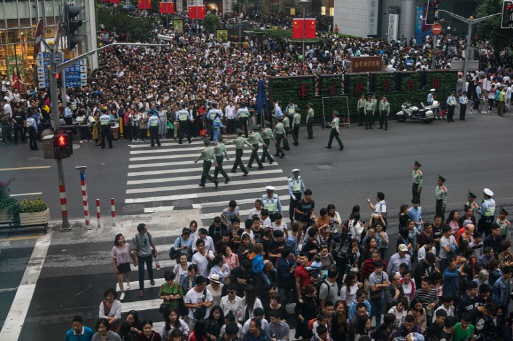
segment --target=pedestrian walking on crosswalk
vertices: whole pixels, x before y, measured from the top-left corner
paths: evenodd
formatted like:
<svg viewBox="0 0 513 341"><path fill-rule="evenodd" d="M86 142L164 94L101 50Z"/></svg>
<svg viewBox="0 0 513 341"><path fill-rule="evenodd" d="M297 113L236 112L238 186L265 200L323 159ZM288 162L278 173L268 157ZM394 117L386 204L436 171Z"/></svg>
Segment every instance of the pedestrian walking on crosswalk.
<svg viewBox="0 0 513 341"><path fill-rule="evenodd" d="M225 183L228 183L230 181L229 177L224 169L222 165L224 160L224 155L226 158L226 160L230 160L229 159L227 152L226 147L223 142L223 138L220 134L217 138L218 142L214 150L215 158L217 165L215 168L214 177L217 180L219 172L225 179Z"/></svg>
<svg viewBox="0 0 513 341"><path fill-rule="evenodd" d="M281 143L286 133L283 123L281 118L277 118L278 123L276 124L273 132L275 137L276 153L274 156L278 156L282 159L285 155L285 154L281 146Z"/></svg>
<svg viewBox="0 0 513 341"><path fill-rule="evenodd" d="M134 265L138 266L139 278L139 296L142 297L144 296L144 271L145 264L148 271L148 276L150 280L150 284L153 286L155 283L153 275L153 257L157 257L157 251L151 235L148 231L146 224L142 223L137 226L138 235L137 233L132 240L133 249L137 252L137 261L134 261Z"/></svg>
<svg viewBox="0 0 513 341"><path fill-rule="evenodd" d="M211 141L207 138L204 138L203 141L205 148L197 158L194 163L196 163L201 160L203 161L203 170L199 186L205 187L205 183L207 179L215 184L216 189L218 186L218 181L213 177L209 173L213 160L217 168L218 166L214 153L214 148L209 146Z"/></svg>
<svg viewBox="0 0 513 341"><path fill-rule="evenodd" d="M270 154L268 149L270 144L271 140L275 141L274 138L273 132L271 128L271 122L267 121L264 121L264 125L265 127L261 134L264 142L263 147L263 152L262 156L261 161L265 163L266 159L269 160L269 164L273 164L274 160Z"/></svg>
<svg viewBox="0 0 513 341"><path fill-rule="evenodd" d="M258 152L259 146L260 143L265 144L259 132L261 129L260 125L256 125L253 129L253 131L249 137L248 142L251 144L252 148L252 152L247 166L248 168L252 168L253 161L255 161L258 165L258 169L262 169L264 168L260 159L257 152Z"/></svg>
<svg viewBox="0 0 513 341"><path fill-rule="evenodd" d="M244 145L247 145L254 149L251 145L247 140L246 138L242 137L243 132L244 133L242 129L237 129L237 133L238 137L232 142L235 144L236 152L236 158L233 166L231 172L235 174L237 169L239 166L241 170L244 174L242 175L247 176L248 172L242 161L242 158Z"/></svg>

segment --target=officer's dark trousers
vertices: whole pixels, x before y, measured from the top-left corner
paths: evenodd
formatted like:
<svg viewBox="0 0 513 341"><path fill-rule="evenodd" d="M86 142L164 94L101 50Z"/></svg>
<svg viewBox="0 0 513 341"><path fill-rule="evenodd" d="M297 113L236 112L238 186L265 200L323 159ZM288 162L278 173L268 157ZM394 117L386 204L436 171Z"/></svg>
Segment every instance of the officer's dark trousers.
<svg viewBox="0 0 513 341"><path fill-rule="evenodd" d="M207 179L212 182L216 184L217 180L209 174L212 162L210 161L203 161L203 170L200 183L201 185L205 185L205 183Z"/></svg>
<svg viewBox="0 0 513 341"><path fill-rule="evenodd" d="M111 132L110 125L105 125L101 126L101 146L103 150L105 147L105 140L107 137L109 148L112 148L112 137Z"/></svg>
<svg viewBox="0 0 513 341"><path fill-rule="evenodd" d="M388 116L386 112L382 113L380 113L380 118L379 122L380 124L380 128L383 128L384 125L386 131L388 128Z"/></svg>
<svg viewBox="0 0 513 341"><path fill-rule="evenodd" d="M270 140L271 139L264 139L263 153L262 156L261 161L265 163L266 159L270 162L273 162L274 160L270 154L268 148L269 148Z"/></svg>
<svg viewBox="0 0 513 341"><path fill-rule="evenodd" d="M255 160L259 167L259 168L263 168L262 162L261 161L257 153L260 145L256 144L251 145L253 146L254 150L253 149L248 163L249 168L250 168Z"/></svg>
<svg viewBox="0 0 513 341"><path fill-rule="evenodd" d="M373 118L373 112L371 111L366 111L365 120L365 128L368 129L374 129L372 128Z"/></svg>
<svg viewBox="0 0 513 341"><path fill-rule="evenodd" d="M242 161L243 149L236 149L236 158L234 164L232 168L232 171L234 174L239 166L240 168L243 173L247 173L247 170Z"/></svg>
<svg viewBox="0 0 513 341"><path fill-rule="evenodd" d="M224 159L223 155L219 155L221 156L214 156L216 157L216 161L218 165L219 166L215 168L214 174L214 178L218 179L217 178L219 173L226 179L224 180L229 180L229 178L226 172L223 168L223 163Z"/></svg>
<svg viewBox="0 0 513 341"><path fill-rule="evenodd" d="M420 200L420 197L421 191L417 192L418 188L418 184L415 184L415 182L412 186L412 198L416 198Z"/></svg>
<svg viewBox="0 0 513 341"><path fill-rule="evenodd" d="M313 138L313 118L311 118L307 123L307 128L308 138Z"/></svg>
<svg viewBox="0 0 513 341"><path fill-rule="evenodd" d="M157 126L150 126L150 136L151 146L154 147L155 142L159 147L161 146L159 138L158 128L160 128Z"/></svg>
<svg viewBox="0 0 513 341"><path fill-rule="evenodd" d="M37 141L37 133L35 129L35 128L30 127L28 130L29 134L29 141L30 149L33 150L38 150Z"/></svg>
<svg viewBox="0 0 513 341"><path fill-rule="evenodd" d="M276 137L276 151L275 156L281 156L279 157L285 156L284 152L281 146L281 143L283 139L283 135L281 134L277 134Z"/></svg>
<svg viewBox="0 0 513 341"><path fill-rule="evenodd" d="M334 138L336 139L339 145L340 149L343 149L344 147L342 142L339 136L339 134L335 129L331 129L330 136L328 144L328 147L331 147L333 139Z"/></svg>

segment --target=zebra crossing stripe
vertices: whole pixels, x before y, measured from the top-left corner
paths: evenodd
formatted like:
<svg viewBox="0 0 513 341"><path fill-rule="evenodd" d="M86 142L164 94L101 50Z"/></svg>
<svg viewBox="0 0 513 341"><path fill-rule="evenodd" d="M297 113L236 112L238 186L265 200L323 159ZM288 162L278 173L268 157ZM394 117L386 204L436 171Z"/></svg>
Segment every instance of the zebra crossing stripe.
<svg viewBox="0 0 513 341"><path fill-rule="evenodd" d="M149 171L143 171L129 172L127 176L131 177L136 176L144 176L153 175L170 174L183 173L198 172L202 173L202 168L200 167L196 167L198 168L183 168L174 169L172 170L168 169ZM271 165L267 165L265 166L266 168L271 167L275 167L279 164L275 162ZM222 164L227 166L227 163ZM250 173L253 174L253 172Z"/></svg>

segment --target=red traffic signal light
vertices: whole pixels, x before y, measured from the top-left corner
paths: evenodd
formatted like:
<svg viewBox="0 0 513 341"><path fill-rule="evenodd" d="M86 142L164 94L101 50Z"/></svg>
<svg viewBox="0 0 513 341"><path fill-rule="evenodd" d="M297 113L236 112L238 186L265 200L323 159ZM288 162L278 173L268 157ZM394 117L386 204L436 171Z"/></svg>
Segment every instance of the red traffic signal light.
<svg viewBox="0 0 513 341"><path fill-rule="evenodd" d="M70 132L62 131L56 131L54 137L54 155L55 159L61 159L70 157L73 152L72 143L72 137Z"/></svg>
<svg viewBox="0 0 513 341"><path fill-rule="evenodd" d="M508 0L503 2L502 14L501 19L501 28L505 29L510 28L511 28L511 24L513 23L512 17L513 11L513 1L508 1Z"/></svg>
<svg viewBox="0 0 513 341"><path fill-rule="evenodd" d="M67 140L66 136L62 135L61 134L58 138L58 145L59 147L63 147L67 146Z"/></svg>

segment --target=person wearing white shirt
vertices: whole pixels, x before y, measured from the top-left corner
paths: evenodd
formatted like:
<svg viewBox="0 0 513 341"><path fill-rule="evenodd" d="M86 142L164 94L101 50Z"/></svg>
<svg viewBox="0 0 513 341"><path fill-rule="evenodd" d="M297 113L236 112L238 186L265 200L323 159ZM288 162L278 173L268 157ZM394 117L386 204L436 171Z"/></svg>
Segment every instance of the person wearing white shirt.
<svg viewBox="0 0 513 341"><path fill-rule="evenodd" d="M198 275L202 276L207 277L209 273L208 266L209 262L213 261L214 257L214 254L211 250L207 251L205 247L205 243L202 239L198 239L195 244L196 246L197 252L193 255L192 260L192 264L196 264L198 271Z"/></svg>
<svg viewBox="0 0 513 341"><path fill-rule="evenodd" d="M248 219L253 219L254 214L255 215L260 216L261 214L262 206L262 202L260 199L256 199L254 203L254 208L251 209L248 215Z"/></svg>
<svg viewBox="0 0 513 341"><path fill-rule="evenodd" d="M387 209L385 200L385 196L383 192L378 192L377 194L377 198L378 202L374 205L370 202L370 199L367 199L368 203L370 207L373 211L376 219L380 216L384 219L386 219Z"/></svg>
<svg viewBox="0 0 513 341"><path fill-rule="evenodd" d="M417 253L418 261L418 263L422 262L422 261L426 256L426 254L430 252L436 255L436 247L431 244L433 243L427 243L420 248L419 249Z"/></svg>
<svg viewBox="0 0 513 341"><path fill-rule="evenodd" d="M207 235L208 233L206 229L202 228L199 228L197 236L194 241L193 239L192 248L193 253L197 248L196 249L196 244L197 240L203 240L205 245L205 249L210 252L215 253L215 246L212 237L211 237ZM191 239L192 237L192 232L191 234Z"/></svg>
<svg viewBox="0 0 513 341"><path fill-rule="evenodd" d="M233 101L230 101L228 106L226 106L225 111L225 112L227 119L227 134L231 134L235 133L236 121L235 122L236 116L236 108L234 105Z"/></svg>
<svg viewBox="0 0 513 341"><path fill-rule="evenodd" d="M195 286L188 291L185 297L184 302L189 311L188 317L189 319L189 328L191 331L196 323L196 319L194 317L194 313L198 308L206 307L206 312L204 318L206 318L209 316L210 310L213 304L213 298L209 290L206 289L207 283L207 278L203 276L198 276L196 279Z"/></svg>
<svg viewBox="0 0 513 341"><path fill-rule="evenodd" d="M227 290L228 294L222 297L220 305L225 315L231 311L236 318L237 321L243 321L242 314L243 307L242 304L242 298L237 295L237 285L234 283L228 286Z"/></svg>

